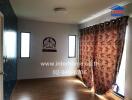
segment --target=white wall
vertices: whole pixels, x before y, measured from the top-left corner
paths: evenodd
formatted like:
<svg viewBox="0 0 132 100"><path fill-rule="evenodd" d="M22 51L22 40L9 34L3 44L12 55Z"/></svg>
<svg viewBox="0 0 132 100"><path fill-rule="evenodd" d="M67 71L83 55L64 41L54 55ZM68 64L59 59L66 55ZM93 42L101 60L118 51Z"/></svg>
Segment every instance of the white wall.
<svg viewBox="0 0 132 100"><path fill-rule="evenodd" d="M63 66L54 66L50 67L42 66L39 64L42 62L61 62L59 61L65 62L69 62L76 63L78 59L74 58L68 58L68 35L78 35L78 27L77 25L63 24L56 23L42 22L19 18L18 21L18 31L21 32L31 32L31 41L30 54L30 58L20 58L20 33L18 40L19 40L18 55L19 55L18 60L18 79L23 79L42 78L53 77L68 76L72 76L76 74L72 73L68 73L62 74L64 73L57 75L53 74L53 70L67 70L71 72L77 69L77 66L72 66L67 65ZM57 52L42 52L42 43L44 38L48 36L50 36L56 39L57 45Z"/></svg>

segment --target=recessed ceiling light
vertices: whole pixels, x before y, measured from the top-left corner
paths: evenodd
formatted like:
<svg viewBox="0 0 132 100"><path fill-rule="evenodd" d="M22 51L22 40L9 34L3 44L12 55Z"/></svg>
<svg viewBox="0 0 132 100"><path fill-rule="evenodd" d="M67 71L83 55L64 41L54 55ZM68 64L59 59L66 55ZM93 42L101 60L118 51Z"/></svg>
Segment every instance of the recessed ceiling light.
<svg viewBox="0 0 132 100"><path fill-rule="evenodd" d="M65 12L66 10L66 8L62 7L58 7L54 8L54 11L57 12Z"/></svg>

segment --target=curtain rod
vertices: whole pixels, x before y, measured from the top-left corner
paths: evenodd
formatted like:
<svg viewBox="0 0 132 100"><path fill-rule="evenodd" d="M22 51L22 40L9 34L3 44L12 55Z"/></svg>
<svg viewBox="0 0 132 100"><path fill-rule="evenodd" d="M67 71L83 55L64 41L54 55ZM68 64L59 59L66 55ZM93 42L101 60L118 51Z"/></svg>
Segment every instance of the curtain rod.
<svg viewBox="0 0 132 100"><path fill-rule="evenodd" d="M119 18L112 19L108 21L104 21L103 23L96 24L83 28L82 28L79 30L83 30L91 27L100 25L111 22L112 21L119 20L123 18L127 18L128 20L129 16L123 16L121 17L117 17Z"/></svg>

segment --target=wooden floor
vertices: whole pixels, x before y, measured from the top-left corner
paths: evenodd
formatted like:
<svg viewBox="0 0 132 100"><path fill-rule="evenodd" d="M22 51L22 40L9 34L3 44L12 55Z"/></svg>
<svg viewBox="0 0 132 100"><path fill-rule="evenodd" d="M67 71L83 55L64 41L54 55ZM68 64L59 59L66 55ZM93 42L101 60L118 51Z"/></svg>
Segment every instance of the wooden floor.
<svg viewBox="0 0 132 100"><path fill-rule="evenodd" d="M84 86L82 82L75 78L51 78L47 79L40 79L28 80L24 80L18 81L16 86L12 94L11 99L12 100L103 100L94 94L89 90L85 87ZM113 100L112 98L111 100Z"/></svg>

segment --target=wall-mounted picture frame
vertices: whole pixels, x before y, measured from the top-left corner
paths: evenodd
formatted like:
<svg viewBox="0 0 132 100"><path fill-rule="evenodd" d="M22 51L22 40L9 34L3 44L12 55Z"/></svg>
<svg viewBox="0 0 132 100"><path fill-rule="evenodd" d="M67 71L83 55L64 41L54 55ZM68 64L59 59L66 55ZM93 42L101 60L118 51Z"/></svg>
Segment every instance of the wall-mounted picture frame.
<svg viewBox="0 0 132 100"><path fill-rule="evenodd" d="M45 37L43 40L43 47L42 52L57 52L56 45L56 40L52 37Z"/></svg>

